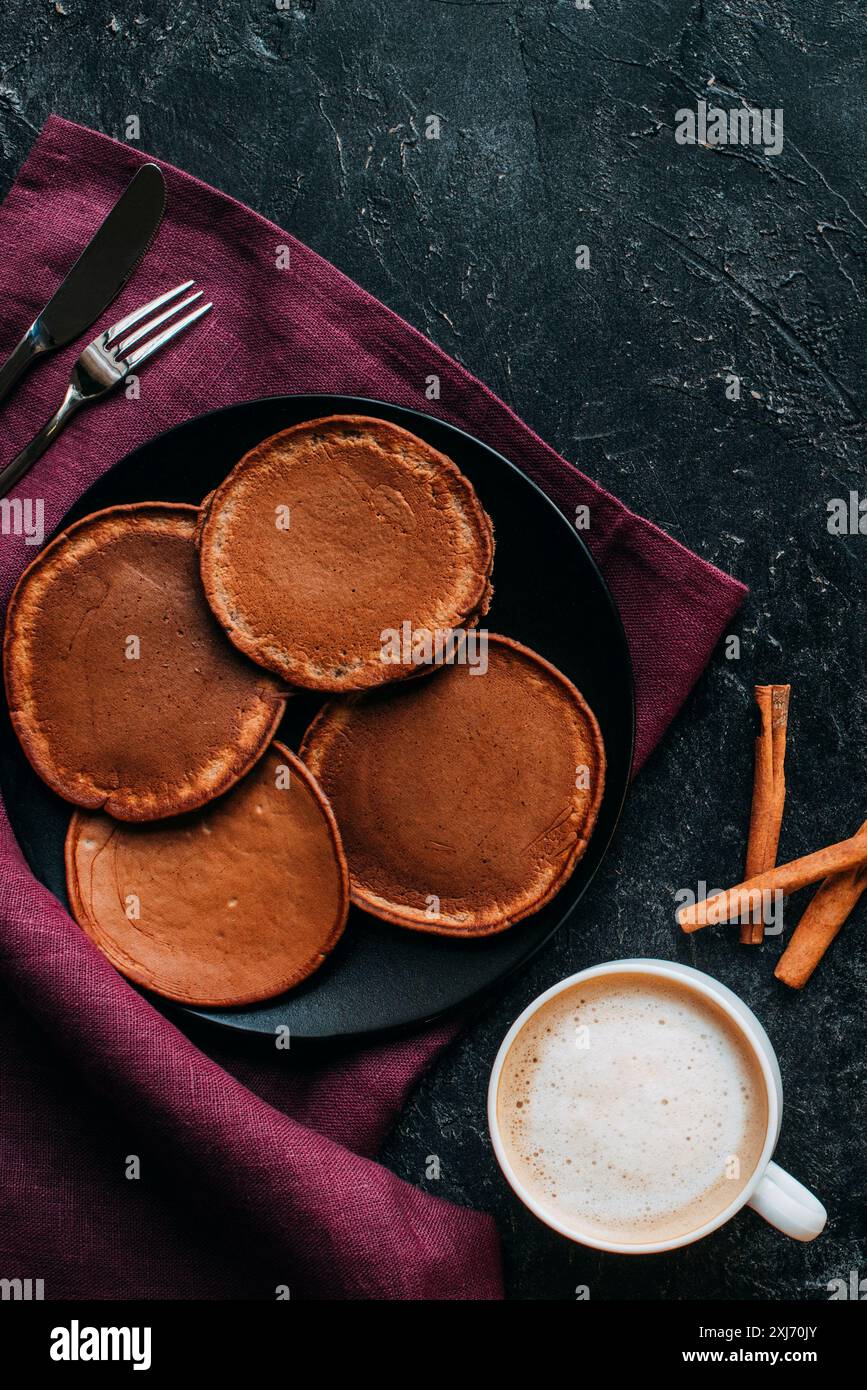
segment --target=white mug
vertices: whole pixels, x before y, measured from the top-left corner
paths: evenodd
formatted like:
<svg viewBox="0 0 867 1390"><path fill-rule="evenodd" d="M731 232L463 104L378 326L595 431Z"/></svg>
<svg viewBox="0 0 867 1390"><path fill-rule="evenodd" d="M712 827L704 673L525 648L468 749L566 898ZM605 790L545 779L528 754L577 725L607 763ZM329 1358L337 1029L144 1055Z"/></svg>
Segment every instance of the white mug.
<svg viewBox="0 0 867 1390"><path fill-rule="evenodd" d="M747 1005L722 983L686 965L654 959L628 959L594 966L567 978L544 992L523 1011L504 1038L493 1067L488 1091L488 1122L495 1155L506 1178L520 1200L549 1227L580 1243L597 1249L626 1254L658 1253L682 1247L716 1230L747 1205L784 1233L799 1241L811 1241L821 1233L828 1217L824 1207L810 1191L771 1160L781 1128L783 1096L779 1064L765 1030ZM541 1207L514 1172L502 1140L497 1119L497 1093L503 1065L513 1041L530 1018L552 998L578 984L607 974L645 974L675 981L710 999L731 1018L757 1058L767 1089L767 1132L762 1152L753 1175L726 1209L694 1230L668 1240L643 1243L620 1243L591 1236L557 1219Z"/></svg>

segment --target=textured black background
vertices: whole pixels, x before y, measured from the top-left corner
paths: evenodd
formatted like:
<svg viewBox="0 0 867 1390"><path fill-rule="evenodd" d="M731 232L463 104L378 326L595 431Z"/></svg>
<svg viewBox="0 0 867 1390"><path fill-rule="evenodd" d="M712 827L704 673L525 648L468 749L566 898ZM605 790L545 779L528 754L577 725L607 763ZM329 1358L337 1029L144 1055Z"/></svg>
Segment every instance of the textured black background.
<svg viewBox="0 0 867 1390"><path fill-rule="evenodd" d="M742 868L751 779L753 682L791 680L794 689L782 855L787 858L848 834L865 818L864 536L832 537L826 527L827 500L864 487L865 241L864 10L851 0L598 0L584 13L569 0L307 0L287 7L251 0L117 5L86 0L5 0L0 17L0 194L51 110L123 138L126 116L141 116L142 147L210 181L281 223L430 335L497 390L546 440L620 497L752 587L738 625L740 659L719 653L666 740L637 781L613 850L573 924L448 1053L416 1094L384 1154L399 1173L441 1195L494 1212L503 1235L511 1296L568 1300L581 1283L599 1298L824 1298L827 1281L867 1267L863 1190L867 913L860 911L802 996L787 993L771 974L781 943L741 949L729 929L682 937L672 923L672 891L681 886L735 882ZM496 1171L483 1123L486 1078L502 1033L527 1001L556 979L600 959L637 954L679 958L733 986L759 1014L779 1052L788 1101L778 1158L823 1197L831 1215L826 1235L809 1247L789 1242L748 1211L703 1243L669 1256L632 1260L588 1252L549 1233L514 1201ZM777 158L751 147L684 148L673 141L674 112L701 99L784 108L785 146ZM727 371L743 378L740 402L724 397ZM423 138L428 114L442 118L441 140ZM574 269L575 245L590 246L591 269ZM424 1178L429 1154L440 1156L441 1180ZM787 932L803 907L803 896L788 903Z"/></svg>

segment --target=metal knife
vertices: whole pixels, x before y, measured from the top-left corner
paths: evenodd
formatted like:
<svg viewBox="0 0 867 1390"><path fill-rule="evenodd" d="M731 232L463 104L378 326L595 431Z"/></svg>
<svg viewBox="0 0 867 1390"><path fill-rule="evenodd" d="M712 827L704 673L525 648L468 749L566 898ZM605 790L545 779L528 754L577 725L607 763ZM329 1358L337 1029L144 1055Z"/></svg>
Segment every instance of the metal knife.
<svg viewBox="0 0 867 1390"><path fill-rule="evenodd" d="M165 183L161 172L155 164L147 163L138 170L52 298L24 335L0 370L0 403L5 398L28 367L39 357L67 345L89 328L123 288L151 243L162 221L166 197Z"/></svg>

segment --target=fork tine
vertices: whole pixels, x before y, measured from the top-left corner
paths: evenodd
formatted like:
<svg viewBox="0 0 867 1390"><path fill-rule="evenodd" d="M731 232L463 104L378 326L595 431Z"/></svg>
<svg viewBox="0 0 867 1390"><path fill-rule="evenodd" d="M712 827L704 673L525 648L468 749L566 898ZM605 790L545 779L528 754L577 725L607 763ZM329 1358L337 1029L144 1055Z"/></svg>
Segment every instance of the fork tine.
<svg viewBox="0 0 867 1390"><path fill-rule="evenodd" d="M190 279L135 310L107 330L105 341L106 346L111 345L116 338L135 325L148 315L191 287L196 282Z"/></svg>
<svg viewBox="0 0 867 1390"><path fill-rule="evenodd" d="M116 354L125 359L130 349L137 343L150 336L157 327L203 297L203 291L198 291L175 304L171 304L168 308L154 318L148 320L139 328L120 342L112 345Z"/></svg>
<svg viewBox="0 0 867 1390"><path fill-rule="evenodd" d="M156 337L139 348L126 360L129 371L134 371L183 331L205 315L212 309L213 304L209 302L186 316L178 322L171 325Z"/></svg>

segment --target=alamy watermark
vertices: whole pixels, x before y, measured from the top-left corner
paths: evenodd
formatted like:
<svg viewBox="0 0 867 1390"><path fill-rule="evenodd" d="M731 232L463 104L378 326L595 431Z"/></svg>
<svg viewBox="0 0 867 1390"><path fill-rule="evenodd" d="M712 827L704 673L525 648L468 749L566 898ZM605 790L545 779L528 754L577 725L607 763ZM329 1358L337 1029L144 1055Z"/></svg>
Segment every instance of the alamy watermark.
<svg viewBox="0 0 867 1390"><path fill-rule="evenodd" d="M827 1283L826 1287L829 1295L829 1301L867 1301L867 1278L862 1278L859 1270L851 1269L846 1278L840 1277L833 1279Z"/></svg>
<svg viewBox="0 0 867 1390"><path fill-rule="evenodd" d="M832 498L827 503L827 530L832 535L867 535L867 497L862 498L856 490L850 490L847 498Z"/></svg>
<svg viewBox="0 0 867 1390"><path fill-rule="evenodd" d="M45 509L44 499L40 498L2 498L0 502L0 533L4 536L23 536L27 545L40 547L44 543L45 531L44 517Z"/></svg>
<svg viewBox="0 0 867 1390"><path fill-rule="evenodd" d="M145 1326L82 1326L78 1319L73 1319L69 1325L58 1325L52 1329L49 1353L51 1360L57 1362L130 1362L134 1371L151 1369L152 1328Z"/></svg>
<svg viewBox="0 0 867 1390"><path fill-rule="evenodd" d="M728 110L699 99L695 110L684 107L675 113L674 139L680 144L697 144L709 147L729 145L762 147L766 155L779 155L783 148L783 108L736 107Z"/></svg>
<svg viewBox="0 0 867 1390"><path fill-rule="evenodd" d="M469 666L471 675L484 675L488 668L488 634L486 629L439 629L415 628L405 619L400 628L384 628L380 635L381 647L380 656L383 663L407 666L451 665L455 664Z"/></svg>
<svg viewBox="0 0 867 1390"><path fill-rule="evenodd" d="M763 924L765 936L776 936L782 933L784 925L784 893L778 889L743 889L739 895L737 903L738 911L728 919L733 922ZM709 890L705 880L697 883L697 891L687 888L678 889L674 895L676 914L683 908L690 908L724 895L726 890L720 889Z"/></svg>
<svg viewBox="0 0 867 1390"><path fill-rule="evenodd" d="M44 1301L44 1278L0 1278L0 1301Z"/></svg>

